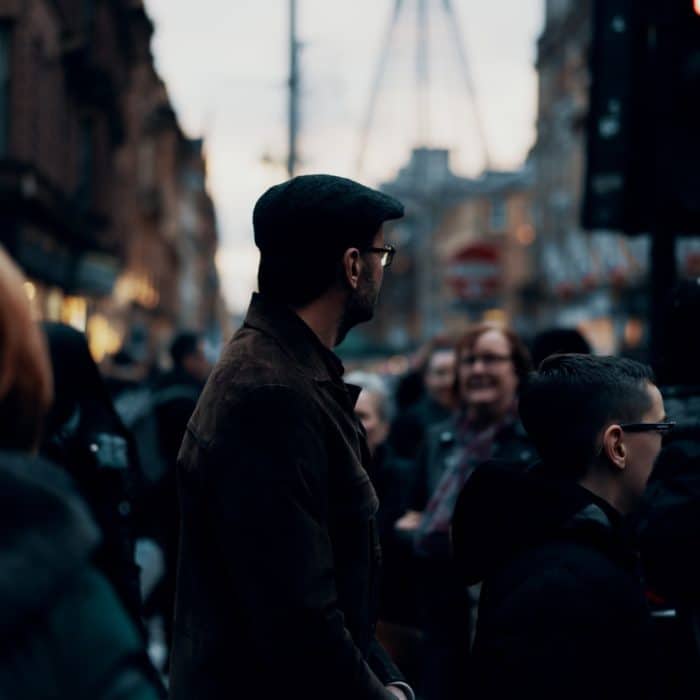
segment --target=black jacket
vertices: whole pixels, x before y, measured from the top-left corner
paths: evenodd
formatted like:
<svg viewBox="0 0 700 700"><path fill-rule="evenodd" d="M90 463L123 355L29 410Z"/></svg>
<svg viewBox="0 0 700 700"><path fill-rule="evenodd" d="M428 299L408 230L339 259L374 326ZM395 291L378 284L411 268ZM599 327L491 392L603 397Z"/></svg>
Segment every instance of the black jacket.
<svg viewBox="0 0 700 700"><path fill-rule="evenodd" d="M338 700L390 700L384 684L401 678L373 637L379 593L380 553L376 517L378 502L367 472L369 454L361 427L352 410L359 390L342 383L340 363L293 311L254 295L244 327L234 336L211 375L192 418L181 449L178 466L182 520L171 672L171 698L177 700L298 697L307 700L334 697Z"/></svg>
<svg viewBox="0 0 700 700"><path fill-rule="evenodd" d="M158 685L136 629L121 607L111 587L89 563L89 556L100 538L86 508L76 495L64 474L48 463L17 453L0 452L0 697L15 700L89 699L156 700L159 696Z"/></svg>
<svg viewBox="0 0 700 700"><path fill-rule="evenodd" d="M392 424L388 440L392 447L399 457L415 460L420 453L427 432L432 426L443 423L449 419L453 411L439 404L427 395L398 415Z"/></svg>
<svg viewBox="0 0 700 700"><path fill-rule="evenodd" d="M455 415L446 421L433 426L427 432L425 442L418 461L411 496L411 508L420 511L425 509L449 463L460 458L461 448L457 440L459 415ZM538 456L521 423L518 421L504 427L494 438L492 451L488 459L511 464L513 468L525 470Z"/></svg>
<svg viewBox="0 0 700 700"><path fill-rule="evenodd" d="M498 468L478 469L460 495L453 522L453 540L458 567L465 583L483 582L473 654L473 696L479 698L524 697L551 698L654 698L655 689L653 644L651 640L650 618L639 576L637 558L619 514L606 503L575 483L563 483L536 470L525 474Z"/></svg>
<svg viewBox="0 0 700 700"><path fill-rule="evenodd" d="M637 526L639 534L642 565L646 580L656 606L665 611L654 618L654 628L659 640L665 699L700 697L700 444L696 441L679 441L665 447L657 459L639 514Z"/></svg>

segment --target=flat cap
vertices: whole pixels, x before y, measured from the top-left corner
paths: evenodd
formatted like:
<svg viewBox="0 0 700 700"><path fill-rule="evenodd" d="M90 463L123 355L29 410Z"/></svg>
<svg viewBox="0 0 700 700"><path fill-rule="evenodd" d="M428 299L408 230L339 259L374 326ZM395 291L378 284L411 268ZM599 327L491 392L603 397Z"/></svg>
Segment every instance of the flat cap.
<svg viewBox="0 0 700 700"><path fill-rule="evenodd" d="M260 197L255 206L253 216L255 243L264 255L290 255L308 253L319 255L339 251L362 244L369 245L382 223L386 221L401 218L405 209L398 200L346 178L323 174L299 176L271 188Z"/></svg>

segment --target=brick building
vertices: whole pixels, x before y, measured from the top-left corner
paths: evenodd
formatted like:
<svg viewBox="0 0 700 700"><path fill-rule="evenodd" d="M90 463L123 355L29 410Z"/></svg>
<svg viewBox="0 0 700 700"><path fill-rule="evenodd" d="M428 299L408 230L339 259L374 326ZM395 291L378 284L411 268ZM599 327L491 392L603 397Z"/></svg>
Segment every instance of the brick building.
<svg viewBox="0 0 700 700"><path fill-rule="evenodd" d="M60 315L76 323L88 313L83 295L97 296L110 292L118 269L119 245L110 219L114 179L113 158L124 131L117 95L127 78L122 41L113 4L39 0L0 0L0 126L0 213L3 243L36 283L37 303L46 316Z"/></svg>
<svg viewBox="0 0 700 700"><path fill-rule="evenodd" d="M579 327L600 351L609 352L641 342L640 323L646 312L644 294L649 243L645 238L631 239L606 231L587 233L582 230L580 220L585 171L585 137L590 77L588 59L592 34L592 0L547 0L545 26L538 43L537 67L539 78L539 94L536 143L531 154L535 177L534 208L536 234L535 251L535 276L525 292L524 312L534 328L558 325Z"/></svg>
<svg viewBox="0 0 700 700"><path fill-rule="evenodd" d="M41 317L64 320L86 330L97 358L138 337L142 355L153 357L177 328L185 326L212 332L221 310L218 282L213 264L217 240L215 214L204 184L205 165L200 142L188 139L181 130L164 85L155 70L150 47L153 27L140 0L0 0L0 198L1 240L32 280L28 290ZM183 279L188 279L189 298L183 291Z"/></svg>

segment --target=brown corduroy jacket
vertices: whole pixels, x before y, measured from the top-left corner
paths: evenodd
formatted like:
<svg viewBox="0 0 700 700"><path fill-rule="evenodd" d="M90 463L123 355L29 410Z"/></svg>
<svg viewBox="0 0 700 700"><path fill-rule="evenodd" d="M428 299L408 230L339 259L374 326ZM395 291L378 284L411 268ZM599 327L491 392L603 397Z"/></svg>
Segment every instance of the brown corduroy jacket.
<svg viewBox="0 0 700 700"><path fill-rule="evenodd" d="M390 700L385 685L403 679L374 638L381 558L375 518L378 502L366 470L369 457L363 432L352 411L358 390L342 383L342 365L292 310L254 295L244 326L229 343L210 378L191 419L178 459L181 529L170 689L172 700L215 700L219 698L293 698L349 700Z"/></svg>

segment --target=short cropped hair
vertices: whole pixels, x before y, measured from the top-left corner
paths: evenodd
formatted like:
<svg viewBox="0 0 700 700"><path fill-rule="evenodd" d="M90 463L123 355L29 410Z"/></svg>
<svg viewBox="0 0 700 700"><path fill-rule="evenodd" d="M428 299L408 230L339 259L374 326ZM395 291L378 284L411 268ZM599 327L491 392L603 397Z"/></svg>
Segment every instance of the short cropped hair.
<svg viewBox="0 0 700 700"><path fill-rule="evenodd" d="M32 316L29 301L22 286L26 279L0 246L0 448L25 451L33 450L39 443L43 421L51 403L53 390L51 368L44 337Z"/></svg>
<svg viewBox="0 0 700 700"><path fill-rule="evenodd" d="M390 391L385 380L379 375L375 373L357 370L348 374L345 378L348 383L358 386L363 390L375 396L377 400L381 419L386 422L391 422L394 412L394 407Z"/></svg>
<svg viewBox="0 0 700 700"><path fill-rule="evenodd" d="M531 374L521 389L519 407L521 420L544 462L561 477L577 480L583 477L593 463L599 448L597 442L600 432L612 422L637 422L651 407L651 400L646 387L655 380L651 368L634 360L612 357L598 357L582 354L564 354L551 356L543 361L538 371Z"/></svg>

